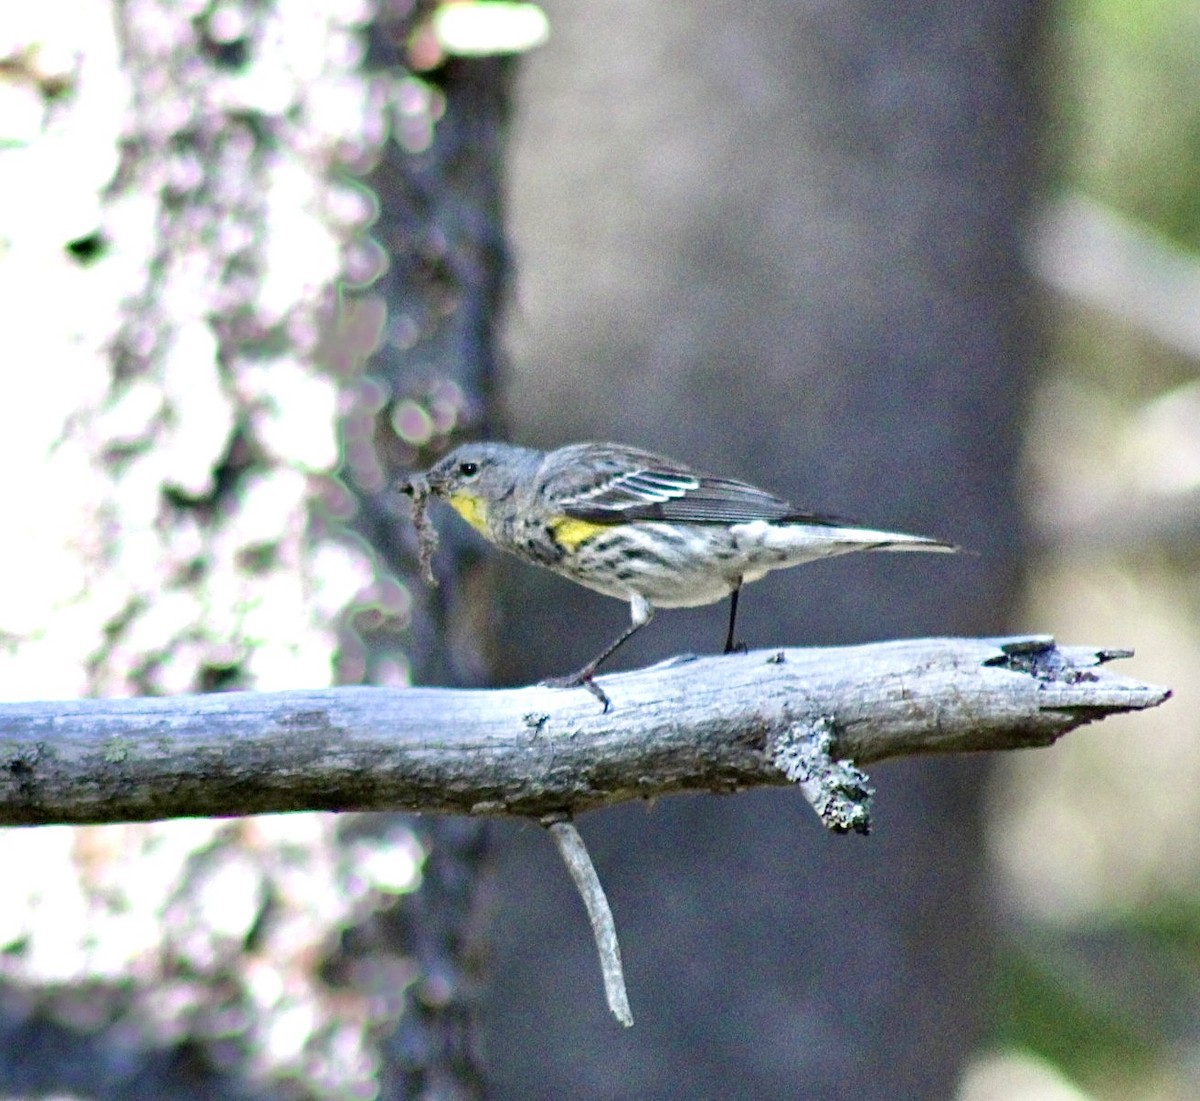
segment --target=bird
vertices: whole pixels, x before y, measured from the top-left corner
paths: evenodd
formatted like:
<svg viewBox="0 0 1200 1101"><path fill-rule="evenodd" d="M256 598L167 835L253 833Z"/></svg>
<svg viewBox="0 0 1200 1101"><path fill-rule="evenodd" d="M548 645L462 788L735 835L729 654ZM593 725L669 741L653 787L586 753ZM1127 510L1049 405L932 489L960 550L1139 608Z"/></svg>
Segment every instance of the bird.
<svg viewBox="0 0 1200 1101"><path fill-rule="evenodd" d="M608 709L612 701L593 679L599 667L654 617L656 609L692 607L731 600L724 653L736 651L735 626L741 588L775 570L856 551L957 552L958 546L935 538L862 526L829 515L799 510L786 500L745 481L709 474L648 450L616 443L586 442L547 451L482 440L458 446L425 472L399 483L400 490L413 498L417 529L427 524L422 511L426 497L443 498L466 522L492 544L529 564L545 567L593 591L629 602L631 624L579 671L541 682L552 687L585 687Z"/></svg>

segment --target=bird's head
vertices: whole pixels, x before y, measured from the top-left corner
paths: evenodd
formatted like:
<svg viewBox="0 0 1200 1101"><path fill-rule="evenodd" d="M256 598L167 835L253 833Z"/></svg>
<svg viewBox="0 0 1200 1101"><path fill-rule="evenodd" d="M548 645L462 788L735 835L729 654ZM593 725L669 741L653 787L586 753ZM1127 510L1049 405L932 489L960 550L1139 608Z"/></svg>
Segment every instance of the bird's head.
<svg viewBox="0 0 1200 1101"><path fill-rule="evenodd" d="M462 445L449 453L426 472L415 476L400 484L401 491L417 500L431 495L443 498L469 523L479 531L487 533L489 507L494 503L512 496L525 465L536 453L503 444L488 442L477 442Z"/></svg>

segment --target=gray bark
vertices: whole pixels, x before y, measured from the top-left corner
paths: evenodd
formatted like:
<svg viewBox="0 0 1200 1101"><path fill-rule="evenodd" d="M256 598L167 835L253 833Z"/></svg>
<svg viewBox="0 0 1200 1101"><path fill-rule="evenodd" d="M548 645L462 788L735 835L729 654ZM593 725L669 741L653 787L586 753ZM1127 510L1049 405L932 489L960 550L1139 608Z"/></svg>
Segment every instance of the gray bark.
<svg viewBox="0 0 1200 1101"><path fill-rule="evenodd" d="M1050 639L911 640L842 648L792 649L679 660L603 679L615 706L604 714L589 693L540 687L501 690L347 687L302 691L0 705L0 824L93 823L302 810L392 810L534 817L578 812L634 799L688 791L726 791L812 779L802 751L811 734L829 733L831 754L866 763L896 756L1020 748L1050 744L1068 730L1105 715L1156 706L1169 692L1110 672L1102 663L1128 652L1057 646Z"/></svg>

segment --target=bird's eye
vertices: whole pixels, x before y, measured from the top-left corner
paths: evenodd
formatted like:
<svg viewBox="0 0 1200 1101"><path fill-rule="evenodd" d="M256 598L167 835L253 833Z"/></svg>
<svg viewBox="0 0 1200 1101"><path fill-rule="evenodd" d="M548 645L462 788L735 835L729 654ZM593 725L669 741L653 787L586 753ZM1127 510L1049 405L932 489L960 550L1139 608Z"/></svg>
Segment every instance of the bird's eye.
<svg viewBox="0 0 1200 1101"><path fill-rule="evenodd" d="M472 477L478 473L479 467L477 463L468 461L459 464L458 469L458 473L464 477Z"/></svg>

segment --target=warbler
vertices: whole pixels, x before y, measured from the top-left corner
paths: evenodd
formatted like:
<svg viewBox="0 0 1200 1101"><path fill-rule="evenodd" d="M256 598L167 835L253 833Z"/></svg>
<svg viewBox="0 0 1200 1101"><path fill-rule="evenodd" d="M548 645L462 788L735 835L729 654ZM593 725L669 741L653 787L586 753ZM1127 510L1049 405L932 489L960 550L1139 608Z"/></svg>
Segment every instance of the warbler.
<svg viewBox="0 0 1200 1101"><path fill-rule="evenodd" d="M414 518L427 531L422 507L427 496L441 497L486 540L528 563L543 566L597 592L630 602L631 625L576 673L542 682L557 687L586 687L608 710L610 699L593 680L598 667L653 618L656 608L695 607L731 598L724 651L735 651L735 626L740 588L774 570L855 551L955 552L958 547L937 539L859 526L833 517L799 510L785 500L746 482L707 474L653 452L613 443L579 443L547 452L495 442L477 442L457 447L426 472L399 485L415 501Z"/></svg>

